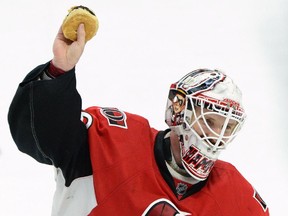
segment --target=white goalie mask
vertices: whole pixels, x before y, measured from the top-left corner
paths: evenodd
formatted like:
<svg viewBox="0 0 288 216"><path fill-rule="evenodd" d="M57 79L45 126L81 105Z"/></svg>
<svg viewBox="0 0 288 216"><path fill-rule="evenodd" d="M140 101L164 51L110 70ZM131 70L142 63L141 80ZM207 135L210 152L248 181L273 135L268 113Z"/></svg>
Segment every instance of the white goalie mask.
<svg viewBox="0 0 288 216"><path fill-rule="evenodd" d="M200 69L191 72L175 83L171 85L167 102L165 121L168 125L178 136L180 141L182 165L188 173L196 179L202 181L206 179L219 156L221 150L225 149L230 142L234 139L243 125L246 115L242 106L242 95L239 89L228 76L217 70Z"/></svg>

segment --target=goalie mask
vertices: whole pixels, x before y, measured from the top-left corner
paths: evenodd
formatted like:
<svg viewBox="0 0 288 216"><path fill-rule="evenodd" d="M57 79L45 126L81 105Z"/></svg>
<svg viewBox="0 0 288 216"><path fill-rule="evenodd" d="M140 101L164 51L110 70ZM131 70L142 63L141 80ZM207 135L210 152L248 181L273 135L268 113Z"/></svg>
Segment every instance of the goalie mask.
<svg viewBox="0 0 288 216"><path fill-rule="evenodd" d="M191 72L175 83L171 85L167 102L165 121L168 125L178 136L180 144L182 164L187 172L196 179L201 181L207 178L217 159L221 151L226 148L229 143L235 138L241 128L246 116L243 109L241 99L241 92L229 77L217 70L200 69Z"/></svg>

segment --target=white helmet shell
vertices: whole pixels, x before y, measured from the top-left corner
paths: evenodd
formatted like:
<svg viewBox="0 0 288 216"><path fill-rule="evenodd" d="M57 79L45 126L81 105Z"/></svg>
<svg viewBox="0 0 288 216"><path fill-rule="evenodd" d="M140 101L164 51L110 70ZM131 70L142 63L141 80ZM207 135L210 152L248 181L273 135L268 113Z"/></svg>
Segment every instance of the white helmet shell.
<svg viewBox="0 0 288 216"><path fill-rule="evenodd" d="M189 73L177 82L171 85L167 101L165 121L171 129L178 135L180 143L181 151L182 165L191 176L201 181L207 178L222 149L225 149L238 133L241 128L246 116L242 104L242 95L239 89L228 76L217 70L199 69ZM221 130L215 129L214 124L218 126ZM213 126L210 122L212 118Z"/></svg>

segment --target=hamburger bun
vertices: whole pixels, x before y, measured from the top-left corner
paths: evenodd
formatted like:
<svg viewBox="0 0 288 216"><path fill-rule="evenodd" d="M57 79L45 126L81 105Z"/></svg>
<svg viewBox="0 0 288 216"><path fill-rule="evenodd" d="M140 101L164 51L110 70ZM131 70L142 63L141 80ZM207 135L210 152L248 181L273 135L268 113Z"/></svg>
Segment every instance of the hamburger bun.
<svg viewBox="0 0 288 216"><path fill-rule="evenodd" d="M93 11L92 11L88 8L84 6L80 5L81 6L75 6L69 9L67 15L63 21L62 26L62 30L65 38L66 38L72 41L76 41L77 39L77 31L79 24L83 23L85 27L86 36L85 37L86 42L93 38L96 34L98 30L99 24L98 20L96 16Z"/></svg>

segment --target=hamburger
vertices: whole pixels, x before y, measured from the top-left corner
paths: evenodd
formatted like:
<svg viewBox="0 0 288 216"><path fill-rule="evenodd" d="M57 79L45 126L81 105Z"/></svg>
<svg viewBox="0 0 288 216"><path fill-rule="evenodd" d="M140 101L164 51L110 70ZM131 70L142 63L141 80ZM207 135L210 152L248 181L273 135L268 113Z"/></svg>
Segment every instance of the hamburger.
<svg viewBox="0 0 288 216"><path fill-rule="evenodd" d="M63 21L62 26L62 30L65 38L66 38L72 41L76 41L77 39L77 31L79 24L83 23L85 27L86 36L85 37L86 42L93 38L96 34L98 30L99 24L98 20L94 12L87 7L81 5L79 6L75 6L70 8L67 15Z"/></svg>

